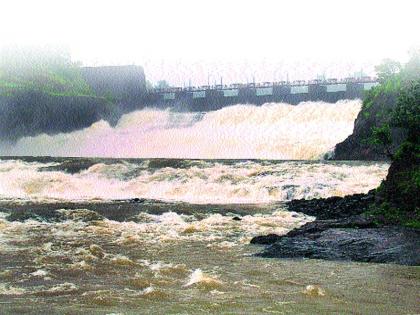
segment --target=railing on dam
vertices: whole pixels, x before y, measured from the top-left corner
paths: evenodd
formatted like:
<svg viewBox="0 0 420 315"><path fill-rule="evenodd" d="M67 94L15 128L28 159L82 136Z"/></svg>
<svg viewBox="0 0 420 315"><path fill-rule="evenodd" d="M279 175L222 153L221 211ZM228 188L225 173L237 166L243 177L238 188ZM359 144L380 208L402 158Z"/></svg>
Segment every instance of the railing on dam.
<svg viewBox="0 0 420 315"><path fill-rule="evenodd" d="M261 83L235 83L228 85L209 85L199 86L179 87L157 88L151 89L149 93L159 93L194 92L210 90L221 90L244 89L267 88L278 86L297 86L320 85L324 85L328 86L333 85L345 85L348 83L378 83L377 78L369 77L363 77L359 78L347 77L349 78L337 79L333 78L322 80L318 79L312 80L297 80L289 82L287 81L263 82Z"/></svg>
<svg viewBox="0 0 420 315"><path fill-rule="evenodd" d="M182 109L202 111L213 110L229 105L238 103L261 104L269 102L284 102L292 104L297 104L304 101L314 101L335 102L342 99L348 99L363 98L366 91L379 84L377 78L367 77L355 78L350 77L342 79L335 79L313 80L308 81L298 80L291 82L284 81L274 82L250 83L244 84L240 83L236 83L228 85L209 85L194 87L173 87L160 89L156 88L149 91L146 98L146 104L152 104L157 106L170 107L175 107Z"/></svg>

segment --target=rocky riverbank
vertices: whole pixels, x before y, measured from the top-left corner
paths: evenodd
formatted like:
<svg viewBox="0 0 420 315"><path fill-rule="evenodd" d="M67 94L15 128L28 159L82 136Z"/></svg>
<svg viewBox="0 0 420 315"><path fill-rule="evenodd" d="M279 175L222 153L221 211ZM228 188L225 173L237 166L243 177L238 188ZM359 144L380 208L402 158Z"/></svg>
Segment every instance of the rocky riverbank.
<svg viewBox="0 0 420 315"><path fill-rule="evenodd" d="M273 235L255 237L250 243L269 245L259 256L289 258L301 257L334 260L348 260L365 262L392 263L408 265L420 265L420 199L418 194L420 186L420 124L419 120L420 106L420 54L416 54L404 67L397 67L397 71L389 71L390 63L378 67L381 84L370 91L364 99L362 109L355 122L353 133L344 141L336 145L333 159L342 160L376 160L391 159L391 164L387 177L377 189L365 195L355 195L342 198L337 197L322 199L291 201L288 205L289 210L304 213L318 218L283 236Z"/></svg>
<svg viewBox="0 0 420 315"><path fill-rule="evenodd" d="M365 195L361 194L343 197L335 197L324 199L302 200L294 200L287 204L288 210L301 212L317 217L317 220L308 223L297 229L291 231L283 236L273 234L255 237L251 240L251 244L258 244L268 246L257 256L276 258L312 258L317 259L385 263L393 263L407 265L420 265L420 230L399 226L379 226L374 218L363 214L374 201L374 192L372 191Z"/></svg>

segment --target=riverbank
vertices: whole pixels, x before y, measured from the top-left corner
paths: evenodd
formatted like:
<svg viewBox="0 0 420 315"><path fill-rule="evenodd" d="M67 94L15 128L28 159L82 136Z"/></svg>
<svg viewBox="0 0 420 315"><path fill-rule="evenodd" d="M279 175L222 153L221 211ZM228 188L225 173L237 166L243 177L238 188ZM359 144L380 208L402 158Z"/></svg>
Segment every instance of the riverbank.
<svg viewBox="0 0 420 315"><path fill-rule="evenodd" d="M300 200L294 200L287 203L287 208L291 211L295 211L318 217L315 221L306 224L282 236L273 234L255 237L251 240L251 244L258 244L268 246L256 256L275 258L312 258L317 259L385 263L392 263L406 265L420 265L420 230L396 225L383 225L377 222L376 217L370 216L365 213L375 201L374 190L366 194L359 194L343 197L333 197L324 199Z"/></svg>

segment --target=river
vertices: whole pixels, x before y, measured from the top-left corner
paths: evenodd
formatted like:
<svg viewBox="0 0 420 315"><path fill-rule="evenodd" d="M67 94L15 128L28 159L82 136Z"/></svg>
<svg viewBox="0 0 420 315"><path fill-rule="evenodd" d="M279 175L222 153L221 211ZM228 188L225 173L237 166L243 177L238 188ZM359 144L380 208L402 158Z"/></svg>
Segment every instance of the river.
<svg viewBox="0 0 420 315"><path fill-rule="evenodd" d="M285 210L284 202L292 199L337 196L366 192L376 187L386 175L389 165L382 162L348 162L319 160L339 141L351 132L353 121L360 107L360 102L346 104L321 105L319 114L306 112L315 104L292 108L277 104L260 107L242 105L207 114L174 114L166 111L146 110L124 116L117 126L112 127L103 122L82 131L52 136L44 135L22 139L13 146L3 147L3 154L24 154L30 157L3 157L0 161L0 313L98 314L418 314L419 267L313 260L269 259L254 257L262 248L248 243L253 236L271 233L283 234L315 218ZM278 133L271 134L263 127L259 132L247 130L254 125L271 125ZM325 117L336 117L337 123L333 130L325 124ZM299 117L296 111L307 113L298 127L290 122ZM214 142L210 136L217 120L224 133L214 131ZM228 130L233 123L237 126L234 137ZM78 154L85 158L57 157ZM149 125L145 124L147 114L151 116ZM199 137L205 144L194 144ZM56 157L39 157L35 155L52 155ZM161 143L170 134L174 137Z"/></svg>

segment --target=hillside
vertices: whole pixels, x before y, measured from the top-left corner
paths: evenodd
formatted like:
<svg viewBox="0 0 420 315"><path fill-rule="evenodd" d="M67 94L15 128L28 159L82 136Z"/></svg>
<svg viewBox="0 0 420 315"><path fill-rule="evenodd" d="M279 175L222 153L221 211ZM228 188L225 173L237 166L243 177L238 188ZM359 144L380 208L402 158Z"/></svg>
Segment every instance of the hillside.
<svg viewBox="0 0 420 315"><path fill-rule="evenodd" d="M136 98L144 89L145 82L143 68L134 66L116 67L83 68L77 63L72 61L69 55L63 51L43 49L41 50L21 49L19 50L4 50L0 52L0 140L5 141L15 141L24 136L34 136L42 133L53 134L85 128L97 121L103 119L113 124L118 120L122 113L131 110L137 105Z"/></svg>

